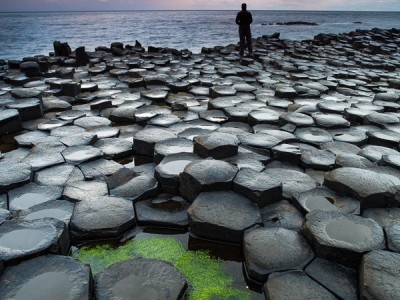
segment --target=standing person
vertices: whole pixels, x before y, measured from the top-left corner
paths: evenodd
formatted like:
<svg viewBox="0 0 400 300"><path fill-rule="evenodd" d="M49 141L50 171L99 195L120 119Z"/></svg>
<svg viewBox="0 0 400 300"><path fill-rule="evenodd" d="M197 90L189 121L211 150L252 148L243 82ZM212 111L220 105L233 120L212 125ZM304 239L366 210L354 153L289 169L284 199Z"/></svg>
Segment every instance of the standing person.
<svg viewBox="0 0 400 300"><path fill-rule="evenodd" d="M248 10L247 12L247 5L248 4L244 3L241 6L242 10L237 14L236 19L236 24L239 25L240 48L240 58L242 58L247 43L247 47L250 55L252 55L252 44L251 31L250 24L251 24L253 20L252 15Z"/></svg>

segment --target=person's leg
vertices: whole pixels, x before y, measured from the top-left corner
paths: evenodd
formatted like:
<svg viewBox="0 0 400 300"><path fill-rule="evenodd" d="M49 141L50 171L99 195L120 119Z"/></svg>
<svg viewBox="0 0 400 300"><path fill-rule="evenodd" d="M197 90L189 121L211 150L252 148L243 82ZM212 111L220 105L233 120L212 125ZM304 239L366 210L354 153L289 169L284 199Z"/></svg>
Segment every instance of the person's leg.
<svg viewBox="0 0 400 300"><path fill-rule="evenodd" d="M245 32L239 28L239 32L240 44L240 56L243 56L246 45L245 38Z"/></svg>
<svg viewBox="0 0 400 300"><path fill-rule="evenodd" d="M252 55L253 50L252 45L252 40L250 27L247 31L246 29L246 37L247 47L250 55L251 53Z"/></svg>

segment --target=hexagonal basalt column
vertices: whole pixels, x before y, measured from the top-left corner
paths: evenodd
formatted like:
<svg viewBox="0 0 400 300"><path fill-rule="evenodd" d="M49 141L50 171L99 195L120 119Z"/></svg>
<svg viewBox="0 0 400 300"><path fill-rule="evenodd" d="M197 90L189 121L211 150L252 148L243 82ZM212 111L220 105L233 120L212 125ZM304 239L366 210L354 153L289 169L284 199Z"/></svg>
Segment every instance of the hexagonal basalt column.
<svg viewBox="0 0 400 300"><path fill-rule="evenodd" d="M247 230L244 235L243 244L246 272L250 279L259 283L264 283L267 279L269 274L275 272L293 269L301 269L307 265L314 257L313 249L301 235L294 231L282 228L270 228L258 227L256 228Z"/></svg>
<svg viewBox="0 0 400 300"><path fill-rule="evenodd" d="M148 128L150 129L145 129L138 132L134 135L133 142L133 149L136 154L141 155L148 157L153 157L155 144L158 142L177 137L175 134L170 131L164 129L154 128Z"/></svg>
<svg viewBox="0 0 400 300"><path fill-rule="evenodd" d="M325 174L324 185L341 194L347 193L360 201L360 208L361 212L365 209L369 208L386 207L394 202L394 197L396 193L397 189L393 182L375 172L363 169L346 167L339 168Z"/></svg>
<svg viewBox="0 0 400 300"><path fill-rule="evenodd" d="M95 295L97 300L126 299L132 299L132 298L145 300L150 299L183 299L187 286L186 280L173 266L166 262L158 260L148 259L143 259L139 258L120 262L113 265L104 271L96 277L95 288Z"/></svg>
<svg viewBox="0 0 400 300"><path fill-rule="evenodd" d="M243 234L246 229L253 226L257 223L261 223L261 219L259 210L256 205L246 198L232 191L219 191L217 192L204 192L200 194L188 209L190 232L195 235L203 238L237 244L242 243Z"/></svg>
<svg viewBox="0 0 400 300"><path fill-rule="evenodd" d="M399 279L400 275L400 254L387 251L372 251L364 256L362 260L359 272L360 288L360 298L369 300L376 299L400 299L400 283Z"/></svg>
<svg viewBox="0 0 400 300"><path fill-rule="evenodd" d="M207 135L198 136L194 138L194 153L195 153L202 157L212 157L216 159L226 158L232 156L236 155L238 152L238 146L240 142L238 138L234 135L227 133L218 132L214 132Z"/></svg>
<svg viewBox="0 0 400 300"><path fill-rule="evenodd" d="M358 266L363 254L369 251L382 249L386 246L382 228L374 220L337 212L319 211L315 211L308 214L302 232L313 245L315 250L320 257L339 262L348 266Z"/></svg>
<svg viewBox="0 0 400 300"><path fill-rule="evenodd" d="M292 271L271 274L267 282L263 287L264 293L267 299L272 300L297 299L329 299L333 300L337 298L326 289L310 278L301 271L294 270Z"/></svg>
<svg viewBox="0 0 400 300"><path fill-rule="evenodd" d="M65 256L48 255L35 258L7 268L0 279L0 299L58 299L85 300L92 299L91 290L92 284L92 277L90 267L70 257Z"/></svg>
<svg viewBox="0 0 400 300"><path fill-rule="evenodd" d="M201 159L198 155L191 153L178 153L165 156L163 160L156 166L155 171L155 177L160 183L164 192L171 193L177 193L179 189L179 174L183 172L186 166L193 161Z"/></svg>
<svg viewBox="0 0 400 300"><path fill-rule="evenodd" d="M211 191L226 190L232 188L232 183L238 171L238 168L226 162L212 159L202 160L194 161L187 165L182 173L179 174L180 182L179 191L187 200L192 201L202 192L207 191Z"/></svg>
<svg viewBox="0 0 400 300"><path fill-rule="evenodd" d="M243 169L238 172L235 178L233 184L233 190L247 197L257 204L261 208L265 206L281 200L282 196L282 186L281 182L277 181L272 177L264 173L260 173L251 169Z"/></svg>
<svg viewBox="0 0 400 300"><path fill-rule="evenodd" d="M70 228L71 236L73 240L87 240L99 238L108 238L117 237L129 228L135 226L135 215L132 202L121 198L106 196L85 199L75 204L75 208L71 219Z"/></svg>
<svg viewBox="0 0 400 300"><path fill-rule="evenodd" d="M67 254L69 250L69 237L64 222L53 219L40 219L42 220L26 221L5 221L0 227L0 259L4 261L6 265L13 263L35 256L45 253L63 254Z"/></svg>

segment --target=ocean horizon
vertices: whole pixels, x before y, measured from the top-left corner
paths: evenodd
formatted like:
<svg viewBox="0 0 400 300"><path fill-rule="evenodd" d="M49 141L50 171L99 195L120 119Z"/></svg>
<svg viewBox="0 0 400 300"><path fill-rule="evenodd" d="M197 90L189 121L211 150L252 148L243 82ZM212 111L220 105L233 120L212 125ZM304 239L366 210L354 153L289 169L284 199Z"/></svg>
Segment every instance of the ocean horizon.
<svg viewBox="0 0 400 300"><path fill-rule="evenodd" d="M2 29L0 33L0 60L21 59L28 56L41 55L47 55L53 51L53 42L57 40L63 42L68 42L73 50L78 47L85 46L87 51L92 51L99 46L107 46L116 41L126 44L134 44L137 39L144 47L153 46L174 48L179 50L186 49L198 54L202 47L224 46L238 43L237 27L234 21L236 14L236 10L132 10L110 11L94 10L90 11L0 12L0 25ZM253 14L252 34L254 38L279 32L282 39L299 40L311 39L319 33L330 33L337 34L362 29L371 29L375 27L386 29L391 28L400 28L400 12L358 11L285 10L250 10ZM314 26L303 25L291 26L277 24L287 22L305 22L318 24Z"/></svg>

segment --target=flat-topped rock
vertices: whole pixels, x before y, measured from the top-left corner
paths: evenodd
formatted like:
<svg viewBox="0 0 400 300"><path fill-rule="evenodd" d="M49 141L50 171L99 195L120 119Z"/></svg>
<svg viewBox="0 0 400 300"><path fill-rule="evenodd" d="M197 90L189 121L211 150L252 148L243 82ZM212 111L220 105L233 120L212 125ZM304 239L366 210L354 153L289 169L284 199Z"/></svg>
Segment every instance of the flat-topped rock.
<svg viewBox="0 0 400 300"><path fill-rule="evenodd" d="M99 197L88 198L76 203L70 223L70 230L71 238L76 241L97 239L112 238L117 237L127 230L135 225L135 215L132 202L123 198L108 196L97 196Z"/></svg>
<svg viewBox="0 0 400 300"><path fill-rule="evenodd" d="M5 299L28 299L37 300L46 298L55 299L88 300L92 298L92 293L91 288L92 284L92 277L90 267L87 265L67 256L53 255L45 255L25 261L15 266L8 267L3 275L0 279L0 298Z"/></svg>
<svg viewBox="0 0 400 300"><path fill-rule="evenodd" d="M248 198L257 204L261 208L265 206L281 200L282 196L282 184L273 177L269 176L264 173L260 173L251 169L241 169L237 174L233 182L233 190L242 195Z"/></svg>
<svg viewBox="0 0 400 300"><path fill-rule="evenodd" d="M17 109L7 109L0 111L0 134L4 135L9 133L16 132L22 130L22 120L20 115Z"/></svg>
<svg viewBox="0 0 400 300"><path fill-rule="evenodd" d="M18 219L27 221L40 219L47 218L52 218L57 219L64 222L68 227L74 208L74 204L68 201L60 200L49 201L44 203L35 205L25 210L20 211L18 215Z"/></svg>
<svg viewBox="0 0 400 300"><path fill-rule="evenodd" d="M141 155L148 157L153 157L155 144L158 142L177 137L175 134L168 130L156 128L148 128L150 129L145 129L138 132L134 135L133 140L133 149L136 154Z"/></svg>
<svg viewBox="0 0 400 300"><path fill-rule="evenodd" d="M21 163L10 161L0 161L0 193L4 193L11 189L21 186L27 183L31 180L32 176L32 169L30 165L26 163Z"/></svg>
<svg viewBox="0 0 400 300"><path fill-rule="evenodd" d="M284 200L268 205L261 209L261 215L264 227L280 227L291 230L299 231L302 225L304 218L302 214L292 205L286 200Z"/></svg>
<svg viewBox="0 0 400 300"><path fill-rule="evenodd" d="M396 299L400 297L400 283L398 279L400 275L399 273L400 267L400 254L382 250L380 251L373 251L365 255L362 260L359 272L360 290L360 297L363 299Z"/></svg>
<svg viewBox="0 0 400 300"><path fill-rule="evenodd" d="M21 221L5 221L0 227L0 258L7 264L15 263L25 259L37 256L41 254L49 253L66 255L69 250L69 239L65 224L63 222L53 219L43 219L45 220Z"/></svg>
<svg viewBox="0 0 400 300"><path fill-rule="evenodd" d="M307 276L304 272L296 270L271 274L266 283L263 287L264 293L267 299L273 300L294 299L292 300L311 299L338 299L325 288Z"/></svg>
<svg viewBox="0 0 400 300"><path fill-rule="evenodd" d="M193 139L194 145L194 153L202 157L211 157L217 159L224 158L236 155L238 152L238 145L240 141L235 135L227 133L218 132L214 132L209 134L205 135L198 136Z"/></svg>
<svg viewBox="0 0 400 300"><path fill-rule="evenodd" d="M131 299L133 294L136 299L150 300L163 299L183 299L186 292L187 284L183 276L169 263L159 260L137 258L120 262L115 264L108 268L97 276L95 282L95 293L96 299L102 300L121 299Z"/></svg>
<svg viewBox="0 0 400 300"><path fill-rule="evenodd" d="M353 144L344 142L334 141L332 142L328 142L320 144L320 148L323 150L328 150L333 153L337 155L342 154L356 154L362 149L357 146Z"/></svg>
<svg viewBox="0 0 400 300"><path fill-rule="evenodd" d="M104 154L101 150L92 146L72 146L74 147L69 147L62 152L62 154L67 163L69 163L73 165L78 165L84 162L91 161L99 158L103 156Z"/></svg>
<svg viewBox="0 0 400 300"><path fill-rule="evenodd" d="M97 136L95 133L89 132L77 132L79 133L72 134L64 137L60 139L61 142L68 147L79 146L84 146L91 145L97 140Z"/></svg>
<svg viewBox="0 0 400 300"><path fill-rule="evenodd" d="M94 198L102 196L108 195L108 187L106 182L102 181L96 181L81 181L69 182L65 187L63 193L63 198L70 201L75 202L81 201L90 198Z"/></svg>
<svg viewBox="0 0 400 300"><path fill-rule="evenodd" d="M175 196L168 194L162 194L152 199L135 202L135 210L138 224L157 227L180 228L187 228L189 223L188 218L187 210L189 207L189 203L179 196Z"/></svg>
<svg viewBox="0 0 400 300"><path fill-rule="evenodd" d="M362 149L358 154L367 158L371 161L373 162L377 162L381 160L383 155L400 155L400 154L397 150L386 147L371 145L367 145L363 147L362 148Z"/></svg>
<svg viewBox="0 0 400 300"><path fill-rule="evenodd" d="M232 191L217 191L213 192L201 192L188 209L190 232L195 235L206 239L215 240L236 244L242 244L243 234L245 230L261 222L260 214L257 206L248 199Z"/></svg>
<svg viewBox="0 0 400 300"><path fill-rule="evenodd" d="M325 258L331 260L350 266L358 266L364 253L368 251L383 249L385 246L385 241L382 229L375 221L357 216L338 212L317 210L310 213L306 217L306 222L302 230L304 235L311 242L319 257Z"/></svg>
<svg viewBox="0 0 400 300"><path fill-rule="evenodd" d="M339 264L320 258L316 258L313 262L308 265L305 270L305 273L317 282L342 299L349 299L358 300L358 288L357 271Z"/></svg>
<svg viewBox="0 0 400 300"><path fill-rule="evenodd" d="M358 200L348 197L342 196L331 190L325 187L318 187L313 189L297 194L293 197L293 204L305 215L310 212L315 210L334 211L339 211L345 213L354 214L358 214L360 210L360 204Z"/></svg>
<svg viewBox="0 0 400 300"><path fill-rule="evenodd" d="M269 228L257 227L252 229L246 230L243 240L244 263L246 268L247 276L258 283L262 283L266 282L268 275L274 272L283 271L293 269L301 269L307 265L315 256L311 247L303 237L298 233L294 231L282 228Z"/></svg>
<svg viewBox="0 0 400 300"><path fill-rule="evenodd" d="M174 138L170 139L159 142L156 143L154 149L154 162L158 164L159 163L161 162L164 157L171 154L180 153L193 153L193 143L191 140L184 138Z"/></svg>
<svg viewBox="0 0 400 300"><path fill-rule="evenodd" d="M132 142L125 139L117 138L108 138L106 139L102 139L93 144L93 146L101 150L104 155L105 158L114 159L116 159L128 156L133 153L132 148Z"/></svg>
<svg viewBox="0 0 400 300"><path fill-rule="evenodd" d="M326 114L316 113L312 115L312 116L315 122L318 127L327 128L345 128L350 127L350 122L338 114Z"/></svg>
<svg viewBox="0 0 400 300"><path fill-rule="evenodd" d="M330 170L334 168L336 159L336 155L331 152L327 150L303 150L301 154L301 158L302 166L305 168L310 168L318 170Z"/></svg>
<svg viewBox="0 0 400 300"><path fill-rule="evenodd" d="M168 91L159 89L152 89L148 90L145 90L141 92L141 95L146 98L153 101L158 102L163 102L166 100L168 93Z"/></svg>
<svg viewBox="0 0 400 300"><path fill-rule="evenodd" d="M127 182L110 190L110 195L123 198L128 199L132 201L137 201L149 198L158 195L159 191L159 184L157 180L153 176L145 175L140 175L133 178Z"/></svg>
<svg viewBox="0 0 400 300"><path fill-rule="evenodd" d="M356 128L352 127L350 128L332 129L328 131L331 133L334 140L340 142L345 142L360 146L367 142L368 138L368 137L365 132Z"/></svg>
<svg viewBox="0 0 400 300"><path fill-rule="evenodd" d="M109 176L113 174L123 168L123 166L113 160L103 159L105 158L101 158L96 160L88 162L82 163L79 167L82 172L85 179L87 180L91 180L95 178L104 178L104 176Z"/></svg>
<svg viewBox="0 0 400 300"><path fill-rule="evenodd" d="M362 216L366 218L370 218L377 222L381 227L389 227L395 225L400 219L400 208L396 207L393 207L389 208L375 208L367 209L363 211Z"/></svg>
<svg viewBox="0 0 400 300"><path fill-rule="evenodd" d="M314 121L313 118L305 114L299 113L292 112L288 113L284 113L279 116L278 124L279 126L283 126L289 123L289 124L293 124L298 127L305 127L314 125Z"/></svg>
<svg viewBox="0 0 400 300"><path fill-rule="evenodd" d="M301 128L296 130L295 134L296 136L300 141L315 144L319 144L329 142L333 140L331 133L323 129L310 127L308 128Z"/></svg>
<svg viewBox="0 0 400 300"><path fill-rule="evenodd" d="M177 153L165 156L163 160L156 166L155 171L155 177L160 183L164 192L171 193L177 193L179 188L179 180L180 182L179 174L183 172L186 166L193 161L200 160L199 156L193 153Z"/></svg>
<svg viewBox="0 0 400 300"><path fill-rule="evenodd" d="M400 232L399 234L400 226L400 221L397 221L394 225L386 227L384 228L387 241L387 246L388 250L395 252L400 253Z"/></svg>
<svg viewBox="0 0 400 300"><path fill-rule="evenodd" d="M368 208L379 207L385 207L392 201L397 190L396 186L388 179L379 175L375 172L363 169L347 167L343 167L332 171L325 174L324 185L341 194L348 194L360 201L360 209L362 211Z"/></svg>
<svg viewBox="0 0 400 300"><path fill-rule="evenodd" d="M283 197L289 199L296 193L300 193L314 188L318 185L315 180L306 174L298 171L294 170L279 168L269 168L262 172L273 178L277 181L282 183Z"/></svg>
<svg viewBox="0 0 400 300"><path fill-rule="evenodd" d="M206 159L204 160L200 160L194 161L187 165L182 173L180 173L180 184L179 191L187 200L192 201L202 192L225 190L232 188L232 183L238 171L237 167L223 161L211 159Z"/></svg>
<svg viewBox="0 0 400 300"><path fill-rule="evenodd" d="M42 186L35 183L30 183L20 187L12 190L8 192L9 200L9 206L10 210L14 211L26 209L38 204L44 203L51 200L55 200L61 198L63 190L61 186Z"/></svg>
<svg viewBox="0 0 400 300"><path fill-rule="evenodd" d="M87 116L78 119L74 121L74 124L83 128L88 129L96 127L109 126L111 123L111 121L106 118L97 116Z"/></svg>

